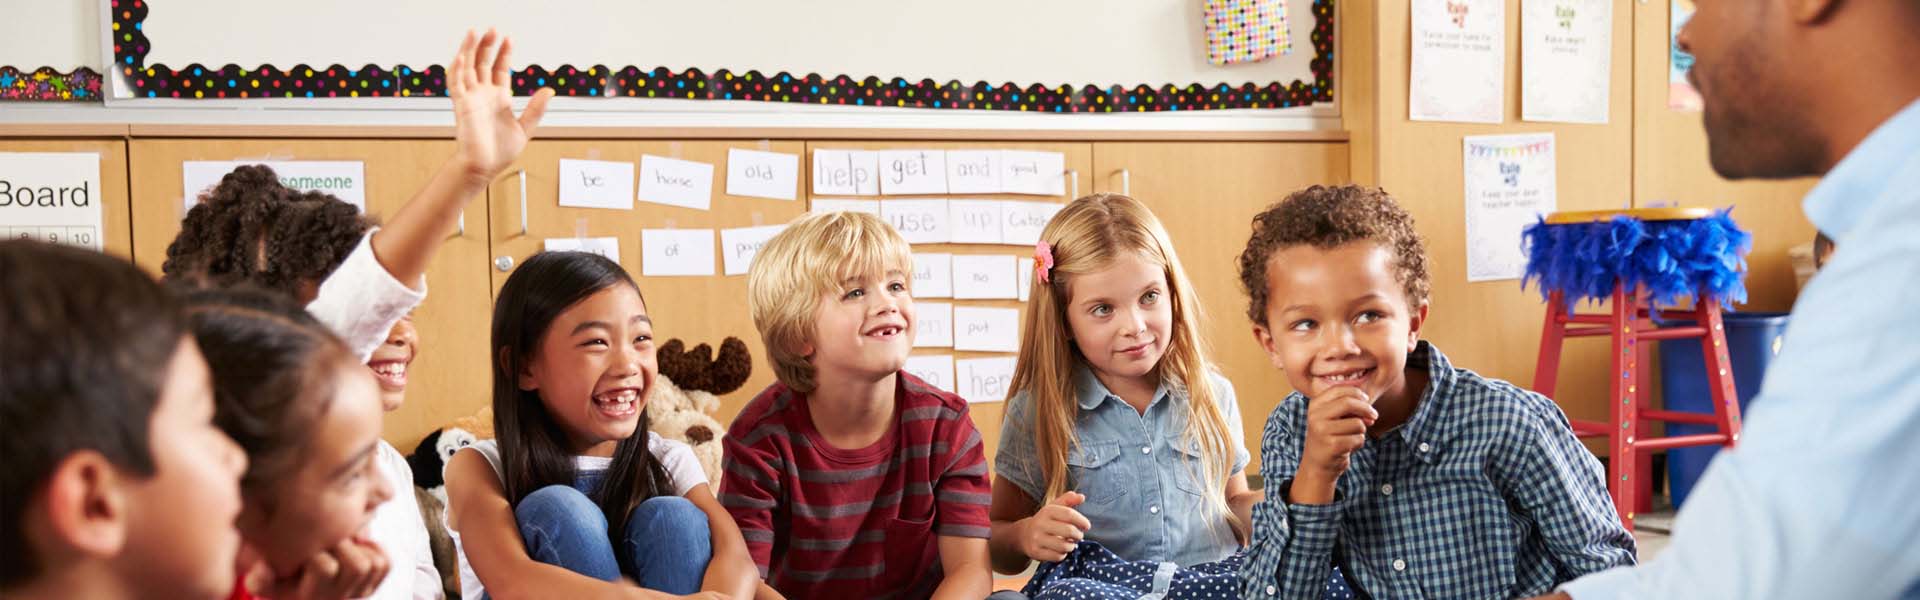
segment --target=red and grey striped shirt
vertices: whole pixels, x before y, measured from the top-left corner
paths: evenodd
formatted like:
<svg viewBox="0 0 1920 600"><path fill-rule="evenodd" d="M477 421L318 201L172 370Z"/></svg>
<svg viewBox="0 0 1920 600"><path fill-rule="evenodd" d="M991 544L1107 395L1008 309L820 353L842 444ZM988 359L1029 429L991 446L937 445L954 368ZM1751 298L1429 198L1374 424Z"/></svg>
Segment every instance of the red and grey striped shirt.
<svg viewBox="0 0 1920 600"><path fill-rule="evenodd" d="M776 382L751 401L733 422L726 438L720 500L741 528L754 561L770 585L788 598L927 598L942 581L937 536L988 538L990 489L981 436L970 418L967 402L903 372L897 376L896 426L874 445L860 449L838 449L827 444L812 425L806 396Z"/></svg>

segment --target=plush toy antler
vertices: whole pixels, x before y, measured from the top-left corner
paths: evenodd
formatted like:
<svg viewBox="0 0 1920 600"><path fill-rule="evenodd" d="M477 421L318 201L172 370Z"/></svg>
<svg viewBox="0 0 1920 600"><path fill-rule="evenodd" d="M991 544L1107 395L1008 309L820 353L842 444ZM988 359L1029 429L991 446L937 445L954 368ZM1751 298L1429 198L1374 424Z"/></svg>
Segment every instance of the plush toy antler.
<svg viewBox="0 0 1920 600"><path fill-rule="evenodd" d="M689 351L685 349L685 343L678 339L668 340L658 351L659 373L670 378L682 389L705 391L719 396L736 390L746 382L751 373L752 359L746 344L738 338L730 337L723 339L718 358L714 358L712 348L703 342Z"/></svg>

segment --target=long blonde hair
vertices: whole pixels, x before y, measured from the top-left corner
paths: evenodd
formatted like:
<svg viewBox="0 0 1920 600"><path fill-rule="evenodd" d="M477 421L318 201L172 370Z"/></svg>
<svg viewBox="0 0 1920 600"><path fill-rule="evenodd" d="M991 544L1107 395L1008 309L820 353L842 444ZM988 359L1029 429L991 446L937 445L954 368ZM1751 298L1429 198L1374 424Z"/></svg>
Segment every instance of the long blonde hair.
<svg viewBox="0 0 1920 600"><path fill-rule="evenodd" d="M1195 472L1207 493L1209 508L1230 516L1223 488L1234 457L1228 425L1217 403L1219 396L1211 381L1212 366L1200 336L1201 308L1167 234L1159 220L1141 202L1124 195L1102 193L1076 199L1052 218L1039 237L1049 245L1054 262L1048 283L1034 277L1016 369L1009 393L1027 392L1031 401L1037 456L1045 482L1045 502L1067 492L1067 457L1078 441L1075 429L1079 409L1074 371L1082 359L1074 343L1065 312L1074 278L1107 269L1124 252L1134 252L1164 268L1173 315L1168 349L1155 368L1155 374L1171 388L1187 393L1189 412L1181 440L1198 450L1203 460Z"/></svg>

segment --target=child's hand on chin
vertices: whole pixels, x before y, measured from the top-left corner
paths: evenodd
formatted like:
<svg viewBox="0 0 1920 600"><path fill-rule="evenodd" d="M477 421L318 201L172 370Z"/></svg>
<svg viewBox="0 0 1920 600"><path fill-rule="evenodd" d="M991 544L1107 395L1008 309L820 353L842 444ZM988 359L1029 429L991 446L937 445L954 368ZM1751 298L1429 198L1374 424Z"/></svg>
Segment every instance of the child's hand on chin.
<svg viewBox="0 0 1920 600"><path fill-rule="evenodd" d="M1368 394L1356 387L1338 386L1309 400L1305 439L1300 462L1292 487L1288 491L1289 502L1300 504L1327 504L1333 500L1336 482L1349 466L1350 455L1364 445L1367 430L1379 416Z"/></svg>
<svg viewBox="0 0 1920 600"><path fill-rule="evenodd" d="M314 555L297 572L279 578L263 560L255 560L251 569L244 571L246 587L257 596L274 600L340 600L371 596L385 577L390 565L384 552L362 532ZM250 553L243 547L243 555Z"/></svg>

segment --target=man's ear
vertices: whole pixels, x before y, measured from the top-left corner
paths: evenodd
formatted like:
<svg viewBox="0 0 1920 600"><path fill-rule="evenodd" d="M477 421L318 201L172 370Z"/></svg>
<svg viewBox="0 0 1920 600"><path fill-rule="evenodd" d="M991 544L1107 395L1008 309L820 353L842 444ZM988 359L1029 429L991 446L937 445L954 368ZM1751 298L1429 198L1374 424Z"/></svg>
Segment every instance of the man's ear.
<svg viewBox="0 0 1920 600"><path fill-rule="evenodd" d="M94 557L109 557L119 553L125 542L132 481L98 451L84 450L75 453L58 463L49 477L42 499L45 510L43 531L51 537L44 545ZM28 521L36 520L29 511Z"/></svg>
<svg viewBox="0 0 1920 600"><path fill-rule="evenodd" d="M1803 25L1817 24L1827 21L1833 14L1839 3L1837 0L1780 0L1784 3L1787 14L1797 23ZM1758 10L1757 6L1752 10Z"/></svg>

